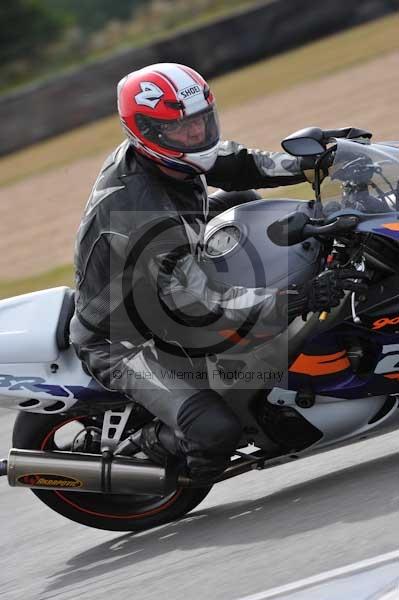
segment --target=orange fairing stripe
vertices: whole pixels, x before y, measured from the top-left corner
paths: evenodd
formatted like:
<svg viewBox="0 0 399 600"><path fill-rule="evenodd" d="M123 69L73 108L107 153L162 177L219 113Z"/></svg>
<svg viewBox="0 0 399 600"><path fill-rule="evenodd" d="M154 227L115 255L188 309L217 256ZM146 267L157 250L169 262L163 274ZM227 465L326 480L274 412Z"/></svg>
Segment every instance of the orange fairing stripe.
<svg viewBox="0 0 399 600"><path fill-rule="evenodd" d="M289 369L290 372L299 373L314 376L330 374L345 370L350 366L350 362L346 354L346 350L332 354L324 355L312 355L300 354Z"/></svg>
<svg viewBox="0 0 399 600"><path fill-rule="evenodd" d="M235 343L243 346L248 345L249 341L241 337L235 330L230 329L226 329L224 330L220 330L219 333L221 336Z"/></svg>
<svg viewBox="0 0 399 600"><path fill-rule="evenodd" d="M392 223L386 223L382 225L382 227L387 229L395 231L399 231L399 224L398 222L394 222Z"/></svg>
<svg viewBox="0 0 399 600"><path fill-rule="evenodd" d="M383 376L390 379L399 379L399 373L397 372L396 373L392 373L386 374Z"/></svg>

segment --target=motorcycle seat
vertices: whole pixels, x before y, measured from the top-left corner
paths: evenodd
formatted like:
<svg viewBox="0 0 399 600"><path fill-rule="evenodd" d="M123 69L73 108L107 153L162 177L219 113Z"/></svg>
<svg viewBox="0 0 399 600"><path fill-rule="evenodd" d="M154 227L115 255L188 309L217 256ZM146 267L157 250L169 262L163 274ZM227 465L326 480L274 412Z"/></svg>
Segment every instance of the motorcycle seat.
<svg viewBox="0 0 399 600"><path fill-rule="evenodd" d="M75 305L75 294L73 289L69 288L65 288L65 292L60 311L56 331L56 343L59 350L65 350L69 348L70 344L70 323L74 313Z"/></svg>

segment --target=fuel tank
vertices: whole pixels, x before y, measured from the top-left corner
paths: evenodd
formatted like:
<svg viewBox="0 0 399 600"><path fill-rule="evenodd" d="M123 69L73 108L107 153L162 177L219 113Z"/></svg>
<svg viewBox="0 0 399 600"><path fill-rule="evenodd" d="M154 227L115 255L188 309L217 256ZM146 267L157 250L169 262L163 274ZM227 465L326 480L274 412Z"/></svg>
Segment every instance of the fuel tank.
<svg viewBox="0 0 399 600"><path fill-rule="evenodd" d="M211 281L234 286L283 288L292 283L299 284L303 283L317 274L319 266L320 245L314 238L289 247L278 246L271 241L267 234L267 227L274 221L291 212L298 211L303 212L311 216L313 212L309 202L284 199L276 200L259 200L227 210L210 221L206 229L203 267Z"/></svg>
<svg viewBox="0 0 399 600"><path fill-rule="evenodd" d="M208 224L205 233L201 268L207 273L211 287L226 286L237 286L282 289L291 283L300 284L310 279L318 273L320 258L320 244L313 238L302 243L288 247L275 245L268 237L267 228L274 221L294 211L300 211L312 216L313 210L309 202L293 200L265 200L261 199L229 209L211 220ZM279 327L268 326L266 329L261 322L250 326L243 318L243 324L236 324L234 330L230 329L231 323L221 319L209 326L181 327L174 339L179 339L190 355L217 355L229 353L238 354L248 351L271 339L281 331Z"/></svg>

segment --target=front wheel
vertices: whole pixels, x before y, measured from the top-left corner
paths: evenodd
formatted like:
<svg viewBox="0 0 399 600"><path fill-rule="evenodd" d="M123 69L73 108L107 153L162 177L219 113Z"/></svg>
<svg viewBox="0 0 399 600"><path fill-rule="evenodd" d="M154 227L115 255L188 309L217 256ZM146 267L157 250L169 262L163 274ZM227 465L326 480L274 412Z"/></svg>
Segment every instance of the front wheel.
<svg viewBox="0 0 399 600"><path fill-rule="evenodd" d="M73 521L93 528L115 531L141 531L178 519L197 506L209 492L212 486L201 488L178 488L167 496L101 494L97 493L54 491L33 489L32 492L51 509ZM14 426L13 435L13 448L49 451L64 450L79 433L87 427L93 427L98 417L86 416L47 415L28 413L19 413Z"/></svg>

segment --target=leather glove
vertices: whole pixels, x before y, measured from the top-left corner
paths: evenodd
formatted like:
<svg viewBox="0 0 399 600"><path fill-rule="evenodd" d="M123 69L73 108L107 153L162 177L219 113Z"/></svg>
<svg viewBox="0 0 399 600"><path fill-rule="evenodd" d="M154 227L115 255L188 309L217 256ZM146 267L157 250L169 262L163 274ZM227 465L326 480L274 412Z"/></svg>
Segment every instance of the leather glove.
<svg viewBox="0 0 399 600"><path fill-rule="evenodd" d="M344 296L344 291L347 290L352 292L363 293L368 290L367 280L369 280L369 275L365 272L358 271L353 268L342 268L325 271L316 277L299 287L292 286L287 292L287 308L288 318L294 317L301 314L305 315L309 312L315 312L328 311L333 307L337 307Z"/></svg>
<svg viewBox="0 0 399 600"><path fill-rule="evenodd" d="M306 178L310 183L314 182L315 175L314 168L317 156L309 156L305 157L300 157L300 167L304 174ZM335 156L335 152L331 152L323 157L320 164L321 170L321 180L322 180L329 175L329 167L333 164Z"/></svg>

